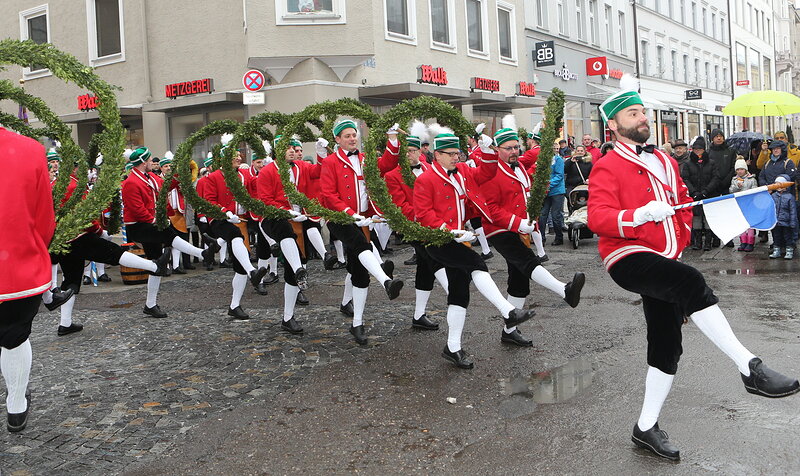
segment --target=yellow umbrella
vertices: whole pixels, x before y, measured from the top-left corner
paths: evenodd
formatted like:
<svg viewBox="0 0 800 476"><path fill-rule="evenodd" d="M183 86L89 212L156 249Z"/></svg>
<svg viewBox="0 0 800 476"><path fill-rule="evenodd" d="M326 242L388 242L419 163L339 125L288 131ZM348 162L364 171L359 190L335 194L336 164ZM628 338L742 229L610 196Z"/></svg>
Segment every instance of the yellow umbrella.
<svg viewBox="0 0 800 476"><path fill-rule="evenodd" d="M790 93L781 91L768 90L747 93L736 98L723 108L722 114L745 117L768 116L786 116L800 112L800 98Z"/></svg>

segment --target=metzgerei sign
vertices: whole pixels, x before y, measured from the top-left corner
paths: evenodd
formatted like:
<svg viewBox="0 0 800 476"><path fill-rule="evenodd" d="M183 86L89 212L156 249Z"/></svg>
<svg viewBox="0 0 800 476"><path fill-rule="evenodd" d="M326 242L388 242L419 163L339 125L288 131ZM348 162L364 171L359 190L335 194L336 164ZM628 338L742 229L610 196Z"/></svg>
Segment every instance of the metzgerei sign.
<svg viewBox="0 0 800 476"><path fill-rule="evenodd" d="M496 92L500 90L500 84L499 80L495 80L479 77L472 77L470 85L471 89L475 90L475 89L488 91L492 92Z"/></svg>
<svg viewBox="0 0 800 476"><path fill-rule="evenodd" d="M167 84L165 87L165 95L169 98L177 98L175 97L204 93L210 93L214 91L213 83L213 79L207 78L203 79Z"/></svg>

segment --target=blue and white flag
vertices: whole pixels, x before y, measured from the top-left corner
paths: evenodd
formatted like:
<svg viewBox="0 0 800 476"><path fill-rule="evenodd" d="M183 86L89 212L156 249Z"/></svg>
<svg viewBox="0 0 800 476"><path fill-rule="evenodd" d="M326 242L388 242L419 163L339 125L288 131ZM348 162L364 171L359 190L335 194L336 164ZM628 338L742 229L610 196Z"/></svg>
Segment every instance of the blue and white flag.
<svg viewBox="0 0 800 476"><path fill-rule="evenodd" d="M723 243L727 243L750 228L762 231L770 230L776 226L777 220L776 210L774 200L765 186L754 189L704 200L702 202L704 214L710 228Z"/></svg>

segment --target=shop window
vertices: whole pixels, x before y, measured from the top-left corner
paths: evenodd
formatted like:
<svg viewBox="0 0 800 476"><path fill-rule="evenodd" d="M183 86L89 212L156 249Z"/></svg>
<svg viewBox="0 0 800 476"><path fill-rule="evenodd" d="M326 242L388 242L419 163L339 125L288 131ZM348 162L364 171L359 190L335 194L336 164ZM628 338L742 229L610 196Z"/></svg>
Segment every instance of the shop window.
<svg viewBox="0 0 800 476"><path fill-rule="evenodd" d="M303 25L326 24L342 24L346 23L345 7L345 0L275 0L276 4L276 25Z"/></svg>
<svg viewBox="0 0 800 476"><path fill-rule="evenodd" d="M455 52L456 48L455 15L455 0L429 0L429 4L431 20L431 47L435 49L443 49L447 51Z"/></svg>
<svg viewBox="0 0 800 476"><path fill-rule="evenodd" d="M384 5L386 32L385 39L392 41L396 41L416 45L416 13L415 0L385 0Z"/></svg>
<svg viewBox="0 0 800 476"><path fill-rule="evenodd" d="M516 36L514 5L509 3L497 1L497 13L498 35L500 58L501 62L516 64L517 59Z"/></svg>
<svg viewBox="0 0 800 476"><path fill-rule="evenodd" d="M20 36L21 40L30 40L38 44L42 44L50 42L48 5L46 4L19 13L20 25ZM51 75L50 71L43 65L34 64L23 69L23 78L27 80Z"/></svg>
<svg viewBox="0 0 800 476"><path fill-rule="evenodd" d="M87 23L89 39L89 51L90 65L95 67L118 62L125 60L124 48L123 9L122 0L86 0L87 12Z"/></svg>
<svg viewBox="0 0 800 476"><path fill-rule="evenodd" d="M466 0L466 11L468 46L468 54L488 58L489 53L486 40L488 31L487 16L487 0Z"/></svg>

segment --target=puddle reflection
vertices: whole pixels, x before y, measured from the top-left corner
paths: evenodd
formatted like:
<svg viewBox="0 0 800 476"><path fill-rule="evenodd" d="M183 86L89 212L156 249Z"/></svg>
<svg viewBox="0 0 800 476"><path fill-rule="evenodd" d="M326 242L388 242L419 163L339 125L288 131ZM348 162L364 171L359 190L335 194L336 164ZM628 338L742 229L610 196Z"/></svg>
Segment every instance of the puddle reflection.
<svg viewBox="0 0 800 476"><path fill-rule="evenodd" d="M501 380L503 393L510 396L518 396L531 399L537 403L546 404L563 402L574 397L592 385L597 369L596 363L580 358L569 362L562 366L550 370L537 373L527 376L519 376Z"/></svg>

